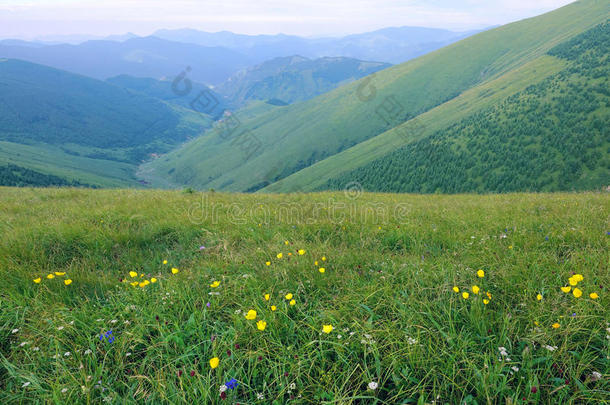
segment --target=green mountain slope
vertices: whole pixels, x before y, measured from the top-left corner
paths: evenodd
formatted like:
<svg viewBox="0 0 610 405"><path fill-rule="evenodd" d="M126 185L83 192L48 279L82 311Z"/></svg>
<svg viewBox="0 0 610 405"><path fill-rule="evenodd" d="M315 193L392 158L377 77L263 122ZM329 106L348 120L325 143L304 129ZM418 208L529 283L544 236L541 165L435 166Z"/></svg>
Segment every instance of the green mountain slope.
<svg viewBox="0 0 610 405"><path fill-rule="evenodd" d="M375 143L373 138L420 115L424 130L415 129L407 136L395 135L400 143L431 134L440 117L425 117L447 102L453 114L446 124L454 122L484 106L512 95L560 70L563 64L559 59L545 55L550 49L604 21L610 16L610 3L597 0L578 1L551 13L481 33L437 51L406 63L383 70L370 77L342 87L311 100L278 109L256 118L239 122L238 130L231 132L220 126L215 136L204 136L151 163L150 168L177 184L189 183L195 187L254 191L281 180L279 184L264 189L271 191L304 190L318 187L341 172L358 167L395 149L396 143L380 142L376 145L386 150L380 155L375 155L377 147L365 146ZM261 147L248 149L240 140L241 132L256 140ZM390 100L396 107L389 118L380 112ZM343 158L352 150L365 152L355 157ZM331 156L323 170L311 171ZM478 86L488 91L477 95L471 92ZM469 101L480 100L477 106L470 106ZM516 81L506 80L513 75ZM239 153L246 148L249 153ZM286 177L300 171L297 175Z"/></svg>
<svg viewBox="0 0 610 405"><path fill-rule="evenodd" d="M339 86L361 78L391 66L390 64L377 62L367 62L345 57L329 57L312 60L299 56L292 56L274 59L242 71L232 77L217 88L219 92L225 95L238 105L242 105L251 100L280 100L287 104L306 100L329 91Z"/></svg>
<svg viewBox="0 0 610 405"><path fill-rule="evenodd" d="M342 188L352 182L357 182L367 190L398 192L507 192L519 190L549 191L595 189L607 185L610 177L610 23L604 23L551 50L549 54L569 61L567 67L560 72L494 106L472 115L431 136L412 143L384 157L329 181L325 188Z"/></svg>
<svg viewBox="0 0 610 405"><path fill-rule="evenodd" d="M9 163L25 168L83 183L104 186L120 186L138 184L134 174L138 164L148 158L150 154L167 152L178 144L199 134L210 122L209 118L188 110L96 80L47 67L17 60L0 59L0 164Z"/></svg>

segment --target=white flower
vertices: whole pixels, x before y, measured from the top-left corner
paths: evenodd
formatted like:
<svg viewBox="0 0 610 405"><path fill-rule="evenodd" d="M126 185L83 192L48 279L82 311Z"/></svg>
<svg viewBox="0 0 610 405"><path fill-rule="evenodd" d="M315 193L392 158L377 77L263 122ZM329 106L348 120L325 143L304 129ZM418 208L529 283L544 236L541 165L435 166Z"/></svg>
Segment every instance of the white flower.
<svg viewBox="0 0 610 405"><path fill-rule="evenodd" d="M228 387L224 384L222 385L221 385L219 389L220 393L222 393L226 391L227 391Z"/></svg>
<svg viewBox="0 0 610 405"><path fill-rule="evenodd" d="M413 345L417 343L417 340L411 337L407 337L407 342L409 345Z"/></svg>
<svg viewBox="0 0 610 405"><path fill-rule="evenodd" d="M30 343L26 341L23 342L19 344L21 345L18 346L22 347Z"/></svg>
<svg viewBox="0 0 610 405"><path fill-rule="evenodd" d="M14 334L18 332L19 330L20 329L16 328L12 330L11 333Z"/></svg>
<svg viewBox="0 0 610 405"><path fill-rule="evenodd" d="M519 367L515 366L511 367L511 368L514 372L518 372L519 371Z"/></svg>
<svg viewBox="0 0 610 405"><path fill-rule="evenodd" d="M602 378L602 374L596 371L593 371L591 375L591 380L593 381L597 381L601 379Z"/></svg>
<svg viewBox="0 0 610 405"><path fill-rule="evenodd" d="M103 322L103 319L99 318L95 320L98 322Z"/></svg>
<svg viewBox="0 0 610 405"><path fill-rule="evenodd" d="M296 389L296 385L295 383L291 383L289 386L289 389L294 390Z"/></svg>
<svg viewBox="0 0 610 405"><path fill-rule="evenodd" d="M68 357L72 354L69 352L70 351L64 353L65 358L66 357Z"/></svg>
<svg viewBox="0 0 610 405"><path fill-rule="evenodd" d="M260 400L264 400L265 398L263 394L261 393L257 393L257 399Z"/></svg>
<svg viewBox="0 0 610 405"><path fill-rule="evenodd" d="M24 383L23 382L22 388L24 388L30 385L31 383L32 382L28 381Z"/></svg>
<svg viewBox="0 0 610 405"><path fill-rule="evenodd" d="M341 339L342 337L342 335L338 334L337 337L337 339Z"/></svg>
<svg viewBox="0 0 610 405"><path fill-rule="evenodd" d="M125 324L129 325L130 323L130 321L129 320L125 320L124 323Z"/></svg>
<svg viewBox="0 0 610 405"><path fill-rule="evenodd" d="M39 347L35 347L31 350L35 351L39 351L40 350Z"/></svg>
<svg viewBox="0 0 610 405"><path fill-rule="evenodd" d="M368 389L373 390L377 389L378 387L378 383L373 381L371 381L368 385Z"/></svg>
<svg viewBox="0 0 610 405"><path fill-rule="evenodd" d="M233 312L237 315L241 314L241 310L239 309L238 309Z"/></svg>
<svg viewBox="0 0 610 405"><path fill-rule="evenodd" d="M127 357L131 356L132 353L131 352L127 352L126 354L126 358Z"/></svg>
<svg viewBox="0 0 610 405"><path fill-rule="evenodd" d="M63 393L67 392L68 390L68 388L64 388L60 391Z"/></svg>
<svg viewBox="0 0 610 405"><path fill-rule="evenodd" d="M74 323L74 321L69 322L70 325L73 325Z"/></svg>
<svg viewBox="0 0 610 405"><path fill-rule="evenodd" d="M110 321L111 324L115 324L117 321L118 320L114 319Z"/></svg>
<svg viewBox="0 0 610 405"><path fill-rule="evenodd" d="M57 330L61 330L64 329L64 326L61 326L57 328Z"/></svg>
<svg viewBox="0 0 610 405"><path fill-rule="evenodd" d="M555 351L557 348L557 346L543 345L543 347L549 351Z"/></svg>
<svg viewBox="0 0 610 405"><path fill-rule="evenodd" d="M92 350L90 349L86 349L88 350L85 350L84 354L87 355L92 353Z"/></svg>

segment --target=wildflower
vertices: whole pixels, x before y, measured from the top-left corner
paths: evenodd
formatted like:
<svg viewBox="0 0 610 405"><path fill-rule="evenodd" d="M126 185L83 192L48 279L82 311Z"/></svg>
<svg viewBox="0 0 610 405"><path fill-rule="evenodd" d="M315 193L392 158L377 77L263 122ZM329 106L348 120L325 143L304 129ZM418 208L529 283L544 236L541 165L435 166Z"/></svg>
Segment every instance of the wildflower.
<svg viewBox="0 0 610 405"><path fill-rule="evenodd" d="M283 257L283 253L279 252L281 253L279 253L275 256L279 259L281 259Z"/></svg>
<svg viewBox="0 0 610 405"><path fill-rule="evenodd" d="M57 330L61 330L64 329L64 326L61 326L57 328Z"/></svg>
<svg viewBox="0 0 610 405"><path fill-rule="evenodd" d="M460 291L458 286L454 286L453 289L453 290L455 293L459 293L459 291Z"/></svg>
<svg viewBox="0 0 610 405"><path fill-rule="evenodd" d="M317 259L314 263L315 266L318 266L318 262Z"/></svg>
<svg viewBox="0 0 610 405"><path fill-rule="evenodd" d="M576 274L573 276L576 281L579 282L583 281L584 279L584 277L580 274Z"/></svg>
<svg viewBox="0 0 610 405"><path fill-rule="evenodd" d="M272 305L271 308L272 311L276 311L277 307L274 305Z"/></svg>
<svg viewBox="0 0 610 405"><path fill-rule="evenodd" d="M284 245L289 245L289 241L287 240L286 239L284 243L286 244Z"/></svg>
<svg viewBox="0 0 610 405"><path fill-rule="evenodd" d="M167 260L163 260L163 264L165 265L169 262Z"/></svg>
<svg viewBox="0 0 610 405"><path fill-rule="evenodd" d="M462 295L463 299L468 299L469 297L469 293L467 292L463 292Z"/></svg>
<svg viewBox="0 0 610 405"><path fill-rule="evenodd" d="M267 323L267 322L263 320L259 320L257 323L257 326L258 330L264 331L266 327Z"/></svg>
<svg viewBox="0 0 610 405"><path fill-rule="evenodd" d="M270 266L271 262L270 261L266 261L265 264L268 266Z"/></svg>
<svg viewBox="0 0 610 405"><path fill-rule="evenodd" d="M219 358L217 357L213 357L215 358L210 359L209 363L211 368L214 369L219 366Z"/></svg>
<svg viewBox="0 0 610 405"><path fill-rule="evenodd" d="M157 279L153 277L154 278L151 278L150 282L152 283L156 283L157 281Z"/></svg>
<svg viewBox="0 0 610 405"><path fill-rule="evenodd" d="M250 320L254 320L256 318L257 314L258 313L254 310L253 309L249 310L245 316L246 319Z"/></svg>
<svg viewBox="0 0 610 405"><path fill-rule="evenodd" d="M578 284L578 280L576 278L572 277L571 276L568 280L570 285L572 286L576 286Z"/></svg>
<svg viewBox="0 0 610 405"><path fill-rule="evenodd" d="M299 249L298 252L299 255L303 255L307 252L303 249Z"/></svg>
<svg viewBox="0 0 610 405"><path fill-rule="evenodd" d="M582 296L582 291L578 288L574 288L573 293L574 297L578 298Z"/></svg>
<svg viewBox="0 0 610 405"><path fill-rule="evenodd" d="M552 328L557 329L560 327L560 324L556 322L557 323L552 324Z"/></svg>
<svg viewBox="0 0 610 405"><path fill-rule="evenodd" d="M224 384L219 387L219 390L221 394L225 393L225 392L228 388L226 384Z"/></svg>
<svg viewBox="0 0 610 405"><path fill-rule="evenodd" d="M290 301L289 304L290 306L294 306L296 303L296 302L294 299Z"/></svg>
<svg viewBox="0 0 610 405"><path fill-rule="evenodd" d="M326 257L324 255L321 259L322 261L326 261Z"/></svg>
<svg viewBox="0 0 610 405"><path fill-rule="evenodd" d="M92 350L90 349L86 349L88 350L85 350L84 354L87 355L92 353Z"/></svg>
<svg viewBox="0 0 610 405"><path fill-rule="evenodd" d="M514 372L518 372L519 371L519 367L516 366L512 366L511 368Z"/></svg>
<svg viewBox="0 0 610 405"><path fill-rule="evenodd" d="M291 300L293 298L293 294L291 293L289 293L285 295L285 299L287 300Z"/></svg>
<svg viewBox="0 0 610 405"><path fill-rule="evenodd" d="M65 352L64 355L65 357L69 357L71 354L71 352Z"/></svg>
<svg viewBox="0 0 610 405"><path fill-rule="evenodd" d="M599 297L600 296L596 293L594 292L589 295L591 299L598 299Z"/></svg>
<svg viewBox="0 0 610 405"><path fill-rule="evenodd" d="M130 271L129 273L130 277L135 278L138 274L138 273L134 271Z"/></svg>
<svg viewBox="0 0 610 405"><path fill-rule="evenodd" d="M538 387L534 386L531 388L531 392L533 393L537 393L537 388Z"/></svg>
<svg viewBox="0 0 610 405"><path fill-rule="evenodd" d="M323 325L323 329L322 327L323 332L328 334L333 330L333 326L330 324L326 325Z"/></svg>
<svg viewBox="0 0 610 405"><path fill-rule="evenodd" d="M479 278L483 278L485 275L485 274L484 270L480 269L477 271L477 275Z"/></svg>
<svg viewBox="0 0 610 405"><path fill-rule="evenodd" d="M206 305L207 308L210 308L211 307L211 303L209 302L207 302Z"/></svg>
<svg viewBox="0 0 610 405"><path fill-rule="evenodd" d="M213 288L217 288L220 284L220 282L218 281L214 281L211 285L210 283L210 287Z"/></svg>
<svg viewBox="0 0 610 405"><path fill-rule="evenodd" d="M32 349L34 351L38 351L41 349L37 346Z"/></svg>
<svg viewBox="0 0 610 405"><path fill-rule="evenodd" d="M64 388L60 391L63 393L67 392L68 390L68 388Z"/></svg>
<svg viewBox="0 0 610 405"><path fill-rule="evenodd" d="M232 390L236 388L239 385L236 379L232 378L231 380L226 383L225 384L226 387Z"/></svg>
<svg viewBox="0 0 610 405"><path fill-rule="evenodd" d="M28 381L22 384L22 388L24 388L30 385L32 383Z"/></svg>
<svg viewBox="0 0 610 405"><path fill-rule="evenodd" d="M41 282L41 278L40 277L35 279L34 278L33 282L38 284L39 283Z"/></svg>
<svg viewBox="0 0 610 405"><path fill-rule="evenodd" d="M487 299L483 299L484 306L485 305L487 305L490 301Z"/></svg>
<svg viewBox="0 0 610 405"><path fill-rule="evenodd" d="M72 280L71 279L68 279L64 280L64 283L66 286L71 284L72 282Z"/></svg>
<svg viewBox="0 0 610 405"><path fill-rule="evenodd" d="M176 268L172 268L171 270L172 274L177 274L179 271L180 270Z"/></svg>
<svg viewBox="0 0 610 405"><path fill-rule="evenodd" d="M597 381L601 379L602 375L602 374L596 371L593 371L590 377L592 381Z"/></svg>
<svg viewBox="0 0 610 405"><path fill-rule="evenodd" d="M144 287L147 285L145 282L140 282L139 285L139 287L143 288Z"/></svg>
<svg viewBox="0 0 610 405"><path fill-rule="evenodd" d="M511 244L509 247L508 245L508 249L511 249L512 251L513 247Z"/></svg>
<svg viewBox="0 0 610 405"><path fill-rule="evenodd" d="M271 300L270 299L270 293L269 295L268 293L264 295L264 299L267 301Z"/></svg>
<svg viewBox="0 0 610 405"><path fill-rule="evenodd" d="M53 279L55 276L53 274L49 274L45 277L47 277L47 279Z"/></svg>
<svg viewBox="0 0 610 405"><path fill-rule="evenodd" d="M492 295L488 292L486 292L487 297L490 299L492 298Z"/></svg>
<svg viewBox="0 0 610 405"><path fill-rule="evenodd" d="M373 381L371 381L368 385L368 389L370 390L374 390L378 388L378 383Z"/></svg>
<svg viewBox="0 0 610 405"><path fill-rule="evenodd" d="M480 290L480 289L477 285L474 285L473 287L472 285L472 289L473 293L478 295Z"/></svg>
<svg viewBox="0 0 610 405"><path fill-rule="evenodd" d="M324 267L320 267L319 270L320 273L324 273L325 272L325 268Z"/></svg>
<svg viewBox="0 0 610 405"><path fill-rule="evenodd" d="M571 291L571 287L569 286L564 286L566 287L561 287L561 290L565 293L569 293Z"/></svg>
<svg viewBox="0 0 610 405"><path fill-rule="evenodd" d="M257 393L257 399L260 400L264 400L265 398L263 394L261 393Z"/></svg>
<svg viewBox="0 0 610 405"><path fill-rule="evenodd" d="M541 294L537 294L536 299L539 301L541 301L543 297Z"/></svg>
<svg viewBox="0 0 610 405"><path fill-rule="evenodd" d="M552 351L550 352L557 350L558 347L557 346L543 345L542 347L549 351Z"/></svg>
<svg viewBox="0 0 610 405"><path fill-rule="evenodd" d="M295 383L291 383L289 386L290 391L291 390L295 390L296 389L296 385Z"/></svg>
<svg viewBox="0 0 610 405"><path fill-rule="evenodd" d="M140 283L136 281L133 282L129 284L133 286L134 286L134 287L138 285Z"/></svg>

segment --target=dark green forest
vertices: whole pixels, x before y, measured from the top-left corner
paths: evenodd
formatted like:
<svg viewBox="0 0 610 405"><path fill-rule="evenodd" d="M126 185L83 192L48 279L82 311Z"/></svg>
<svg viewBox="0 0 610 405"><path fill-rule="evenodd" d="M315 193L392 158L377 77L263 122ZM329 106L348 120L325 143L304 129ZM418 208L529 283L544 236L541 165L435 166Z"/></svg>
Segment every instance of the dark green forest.
<svg viewBox="0 0 610 405"><path fill-rule="evenodd" d="M45 174L32 170L15 165L10 164L5 166L0 166L0 186L9 186L24 187L28 186L33 187L48 187L52 186L67 187L94 187L89 185L80 183L76 181L69 181L60 177Z"/></svg>
<svg viewBox="0 0 610 405"><path fill-rule="evenodd" d="M329 181L323 189L340 189L350 182L358 182L368 191L432 193L544 191L579 190L600 188L610 183L610 87L609 82L610 24L606 22L552 49L548 54L570 62L564 70L486 110L471 116L429 137L410 144L384 157Z"/></svg>

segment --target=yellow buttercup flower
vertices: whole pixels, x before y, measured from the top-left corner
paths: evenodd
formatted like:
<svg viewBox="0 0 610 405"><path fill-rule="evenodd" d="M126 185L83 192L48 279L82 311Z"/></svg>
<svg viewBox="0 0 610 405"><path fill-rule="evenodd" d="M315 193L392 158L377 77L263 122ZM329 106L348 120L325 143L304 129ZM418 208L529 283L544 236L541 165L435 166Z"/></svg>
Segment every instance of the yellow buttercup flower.
<svg viewBox="0 0 610 405"><path fill-rule="evenodd" d="M582 291L578 288L574 288L573 293L574 297L578 298L582 296Z"/></svg>
<svg viewBox="0 0 610 405"><path fill-rule="evenodd" d="M270 261L266 261L265 264L268 266L270 266L271 262Z"/></svg>
<svg viewBox="0 0 610 405"><path fill-rule="evenodd" d="M303 255L307 252L303 249L299 249L298 252L299 255Z"/></svg>
<svg viewBox="0 0 610 405"><path fill-rule="evenodd" d="M296 303L296 302L294 299L290 301L289 304L290 306L294 306Z"/></svg>
<svg viewBox="0 0 610 405"><path fill-rule="evenodd" d="M453 290L455 293L459 293L459 291L460 291L458 286L454 286L453 289Z"/></svg>
<svg viewBox="0 0 610 405"><path fill-rule="evenodd" d="M590 295L589 295L591 299L598 299L599 297L599 295L597 293L593 292L594 293L590 293Z"/></svg>
<svg viewBox="0 0 610 405"><path fill-rule="evenodd" d="M463 292L462 295L463 299L468 299L469 297L469 293L467 292Z"/></svg>
<svg viewBox="0 0 610 405"><path fill-rule="evenodd" d="M55 272L55 275L58 276L63 276L67 273L63 272Z"/></svg>
<svg viewBox="0 0 610 405"><path fill-rule="evenodd" d="M271 308L272 311L276 311L277 307L274 305L272 305Z"/></svg>
<svg viewBox="0 0 610 405"><path fill-rule="evenodd" d="M152 277L150 281L152 282L150 283L156 283L157 281L157 279L153 277L153 279Z"/></svg>
<svg viewBox="0 0 610 405"><path fill-rule="evenodd" d="M64 279L64 284L66 285L70 285L72 282L72 280L70 279L66 279L65 281Z"/></svg>
<svg viewBox="0 0 610 405"><path fill-rule="evenodd" d="M210 358L209 363L211 368L214 369L218 367L219 363L219 358L217 357L215 357L211 359Z"/></svg>
<svg viewBox="0 0 610 405"><path fill-rule="evenodd" d="M570 285L572 286L576 286L578 284L578 280L574 277L570 277L568 280Z"/></svg>
<svg viewBox="0 0 610 405"><path fill-rule="evenodd" d="M293 294L291 293L289 293L285 295L285 299L287 300L291 300L293 298Z"/></svg>
<svg viewBox="0 0 610 405"><path fill-rule="evenodd" d="M163 260L163 264L165 265L169 262L167 260Z"/></svg>
<svg viewBox="0 0 610 405"><path fill-rule="evenodd" d="M48 274L46 277L49 279L53 279L55 276L52 274Z"/></svg>
<svg viewBox="0 0 610 405"><path fill-rule="evenodd" d="M177 274L179 271L180 270L176 268L172 268L171 270L172 274Z"/></svg>
<svg viewBox="0 0 610 405"><path fill-rule="evenodd" d="M571 287L569 286L564 286L566 287L561 287L561 290L565 293L569 293L571 291Z"/></svg>
<svg viewBox="0 0 610 405"><path fill-rule="evenodd" d="M264 331L266 327L267 323L267 322L263 320L259 320L257 323L257 326L258 330Z"/></svg>
<svg viewBox="0 0 610 405"><path fill-rule="evenodd" d="M265 294L264 297L265 300L268 301L270 300L270 294Z"/></svg>
<svg viewBox="0 0 610 405"><path fill-rule="evenodd" d="M490 301L488 299L483 299L483 302L486 306Z"/></svg>
<svg viewBox="0 0 610 405"><path fill-rule="evenodd" d="M140 283L136 281L133 282L129 284L133 286L134 286L134 287L138 285Z"/></svg>
<svg viewBox="0 0 610 405"><path fill-rule="evenodd" d="M325 272L325 268L321 267L320 266L319 271L320 273L324 273Z"/></svg>
<svg viewBox="0 0 610 405"><path fill-rule="evenodd" d="M543 299L543 296L540 294L537 294L536 298L539 302L540 301Z"/></svg>
<svg viewBox="0 0 610 405"><path fill-rule="evenodd" d="M333 331L333 327L330 323L329 325L323 325L323 329L322 327L323 332L328 334Z"/></svg>
<svg viewBox="0 0 610 405"><path fill-rule="evenodd" d="M287 240L283 243L285 243L285 245L289 245L289 241Z"/></svg>
<svg viewBox="0 0 610 405"><path fill-rule="evenodd" d="M130 277L135 278L138 274L138 273L134 271L130 271L129 273Z"/></svg>
<svg viewBox="0 0 610 405"><path fill-rule="evenodd" d="M475 286L472 286L472 290L474 294L479 294L480 289L477 285L473 285Z"/></svg>
<svg viewBox="0 0 610 405"><path fill-rule="evenodd" d="M253 320L256 319L257 315L257 313L256 311L251 309L252 310L249 310L245 316L245 318L249 320Z"/></svg>
<svg viewBox="0 0 610 405"><path fill-rule="evenodd" d="M324 261L326 261L326 257L324 255L321 260Z"/></svg>
<svg viewBox="0 0 610 405"><path fill-rule="evenodd" d="M34 278L33 282L38 284L39 283L41 282L41 278L40 277L35 279Z"/></svg>
<svg viewBox="0 0 610 405"><path fill-rule="evenodd" d="M139 284L139 288L140 287L142 288L146 286L146 283L144 282L140 282Z"/></svg>
<svg viewBox="0 0 610 405"><path fill-rule="evenodd" d="M279 259L281 259L283 257L283 253L279 253L275 256Z"/></svg>
<svg viewBox="0 0 610 405"><path fill-rule="evenodd" d="M318 261L315 261L314 264L316 266L318 266Z"/></svg>
<svg viewBox="0 0 610 405"><path fill-rule="evenodd" d="M220 282L218 281L214 281L211 285L210 283L210 287L213 288L217 288L220 284Z"/></svg>
<svg viewBox="0 0 610 405"><path fill-rule="evenodd" d="M573 276L576 281L579 282L583 281L584 280L584 276L583 278L582 274L576 274Z"/></svg>
<svg viewBox="0 0 610 405"><path fill-rule="evenodd" d="M552 323L552 328L556 329L560 327L560 324L558 323L554 323L553 325Z"/></svg>
<svg viewBox="0 0 610 405"><path fill-rule="evenodd" d="M483 278L485 275L485 274L484 270L480 269L477 271L477 275L479 278Z"/></svg>
<svg viewBox="0 0 610 405"><path fill-rule="evenodd" d="M490 299L492 298L492 294L491 296L490 292L486 292L487 297Z"/></svg>

